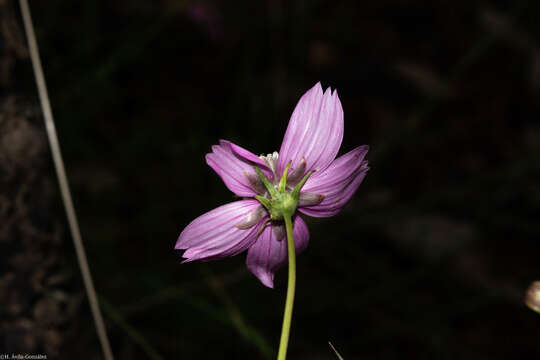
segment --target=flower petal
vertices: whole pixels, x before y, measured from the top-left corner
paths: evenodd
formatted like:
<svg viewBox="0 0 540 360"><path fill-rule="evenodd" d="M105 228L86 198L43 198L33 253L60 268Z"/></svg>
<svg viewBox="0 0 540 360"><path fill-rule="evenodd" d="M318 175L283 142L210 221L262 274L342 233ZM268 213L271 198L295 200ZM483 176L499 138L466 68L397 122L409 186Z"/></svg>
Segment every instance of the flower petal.
<svg viewBox="0 0 540 360"><path fill-rule="evenodd" d="M332 216L340 212L345 205L356 191L364 178L368 169L368 162L363 159L370 148L366 144L355 149L333 161L327 169L322 172L315 172L307 181L301 192L319 194L325 197L319 204L310 206L300 206L298 210L307 215L315 217L327 217Z"/></svg>
<svg viewBox="0 0 540 360"><path fill-rule="evenodd" d="M329 87L324 94L319 82L314 87L304 94L298 103L292 115L279 152L278 167L278 174L282 174L288 162L292 160L291 171L299 166L304 156L306 163L306 172L312 170L323 171L335 158L341 145L344 127L343 118L343 110L336 90L332 93Z"/></svg>
<svg viewBox="0 0 540 360"><path fill-rule="evenodd" d="M247 249L256 240L256 234L261 223L247 229L239 227L238 225L246 222L250 215L260 207L260 203L255 200L241 200L221 206L193 220L182 232L179 237L174 249L182 249L186 250L183 255L186 261L218 259L235 255Z"/></svg>
<svg viewBox="0 0 540 360"><path fill-rule="evenodd" d="M221 140L220 143L228 143L235 154L242 158L244 160L252 163L262 169L268 169L267 164L260 158L254 154L247 150L231 142L225 140Z"/></svg>
<svg viewBox="0 0 540 360"><path fill-rule="evenodd" d="M288 254L287 247L287 239L284 238L280 241L276 239L276 232L271 228L277 225L268 226L264 229L255 243L250 248L247 255L246 264L250 271L267 287L273 288L274 284L274 275L275 271L287 263L287 258ZM296 254L299 254L307 247L309 239L309 232L307 226L300 216L296 215L294 219L293 226L293 231L295 243Z"/></svg>
<svg viewBox="0 0 540 360"><path fill-rule="evenodd" d="M220 140L220 145L216 145L212 146L212 153L206 154L206 161L209 166L213 168L222 179L227 187L235 194L242 197L250 197L258 194L256 187L256 181L259 177L254 170L254 166L260 167L267 177L272 178L272 172L260 158L248 151L226 140Z"/></svg>

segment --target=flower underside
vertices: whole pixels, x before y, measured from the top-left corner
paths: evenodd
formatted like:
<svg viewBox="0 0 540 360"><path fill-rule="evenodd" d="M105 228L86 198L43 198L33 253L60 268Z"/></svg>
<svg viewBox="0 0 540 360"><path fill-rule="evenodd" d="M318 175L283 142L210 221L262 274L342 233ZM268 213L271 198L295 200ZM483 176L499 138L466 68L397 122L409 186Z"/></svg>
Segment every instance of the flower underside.
<svg viewBox="0 0 540 360"><path fill-rule="evenodd" d="M278 152L259 156L227 140L220 140L205 157L207 163L219 176L229 190L241 199L220 206L194 219L182 231L175 245L175 249L183 251L184 262L217 260L237 255L247 250L246 266L265 286L273 287L275 271L287 263L290 244L282 239L289 238L294 239L295 254L299 254L308 246L309 230L301 215L319 218L334 216L343 210L362 182L369 168L368 163L364 158L369 149L369 146L359 146L337 158L342 141L344 129L343 110L337 92L330 89L324 91L318 83L301 97L292 114ZM292 222L292 234L287 234L285 223Z"/></svg>
<svg viewBox="0 0 540 360"><path fill-rule="evenodd" d="M265 162L272 171L272 178L268 179L264 173L256 166L253 167L258 176L244 172L253 190L258 194L254 196L262 205L250 213L245 220L235 226L240 229L248 229L258 224L260 220L267 217L258 232L258 236L270 222L274 222L274 231L277 239L281 240L285 237L284 217L292 217L299 205L304 206L316 205L322 202L324 198L324 194L318 194L301 192L302 187L310 176L315 170L305 173L306 165L305 157L303 158L298 167L289 172L291 165L291 161L289 161L280 178L277 173L277 162L279 155L277 151L270 154L258 157Z"/></svg>

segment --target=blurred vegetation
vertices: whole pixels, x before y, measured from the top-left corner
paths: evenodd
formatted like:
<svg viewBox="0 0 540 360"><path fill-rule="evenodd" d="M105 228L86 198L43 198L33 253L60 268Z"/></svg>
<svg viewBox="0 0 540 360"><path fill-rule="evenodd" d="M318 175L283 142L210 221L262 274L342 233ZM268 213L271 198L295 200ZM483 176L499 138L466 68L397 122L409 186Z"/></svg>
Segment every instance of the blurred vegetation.
<svg viewBox="0 0 540 360"><path fill-rule="evenodd" d="M237 1L69 1L52 0L30 2L62 147L93 275L104 309L117 359L149 358L270 359L278 343L286 281L285 272L278 273L275 291L265 288L245 269L243 255L219 262L180 264L181 254L172 250L179 231L195 217L234 198L204 161L204 156L221 137L260 154L278 150L290 115L299 97L317 81L338 90L345 112L344 151L369 143L371 171L344 213L328 219L308 219L312 243L298 259L298 286L289 356L293 359L334 359L329 340L345 359L499 359L540 357L537 333L539 317L523 305L522 298L529 283L539 278L540 138L539 110L540 72L538 1L465 1L443 2L409 1ZM81 305L77 332L83 341L66 343L62 353L96 352L97 345L89 311ZM30 63L22 59L14 69L17 81L9 86L12 93L36 97ZM67 239L62 253L76 273L74 254ZM60 204L53 207L56 218L64 219ZM54 177L51 165L42 176Z"/></svg>

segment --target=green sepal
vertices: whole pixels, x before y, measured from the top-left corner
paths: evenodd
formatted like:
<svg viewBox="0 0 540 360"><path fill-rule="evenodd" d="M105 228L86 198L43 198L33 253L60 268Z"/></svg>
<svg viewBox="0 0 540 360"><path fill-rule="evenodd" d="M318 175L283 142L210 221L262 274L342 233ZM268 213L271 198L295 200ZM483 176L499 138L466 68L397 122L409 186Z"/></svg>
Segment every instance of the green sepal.
<svg viewBox="0 0 540 360"><path fill-rule="evenodd" d="M256 195L255 197L266 209L270 210L271 208L271 200L259 195Z"/></svg>
<svg viewBox="0 0 540 360"><path fill-rule="evenodd" d="M293 190L292 195L295 199L297 199L299 198L299 194L301 189L307 180L315 170L310 170L295 187Z"/></svg>
<svg viewBox="0 0 540 360"><path fill-rule="evenodd" d="M262 171L257 167L255 166L254 168L257 173L261 179L264 185L271 196L274 197L277 195L277 191L275 188L266 177Z"/></svg>
<svg viewBox="0 0 540 360"><path fill-rule="evenodd" d="M287 177L288 172L291 165L292 161L289 161L284 171L279 183L279 191L281 192L285 191L286 187Z"/></svg>

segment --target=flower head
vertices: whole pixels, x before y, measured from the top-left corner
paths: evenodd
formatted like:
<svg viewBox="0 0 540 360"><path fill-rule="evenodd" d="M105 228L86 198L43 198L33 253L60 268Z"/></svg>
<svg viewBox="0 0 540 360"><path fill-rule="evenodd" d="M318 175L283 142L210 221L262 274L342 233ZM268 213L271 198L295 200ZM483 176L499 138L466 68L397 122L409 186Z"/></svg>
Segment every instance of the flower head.
<svg viewBox="0 0 540 360"><path fill-rule="evenodd" d="M266 286L273 287L274 272L287 262L287 243L283 240L287 234L281 217L285 213L292 217L296 253L302 252L308 245L309 231L299 213L315 217L328 217L339 213L355 192L363 180L368 169L368 162L364 159L369 147L360 146L336 159L343 137L343 110L336 91L332 92L329 87L324 93L319 82L301 98L292 115L279 152L274 152L265 156L258 156L228 141L221 140L206 157L207 164L213 168L232 192L244 199L221 206L195 219L181 232L174 249L183 249L185 261L222 259L248 250L246 266Z"/></svg>

